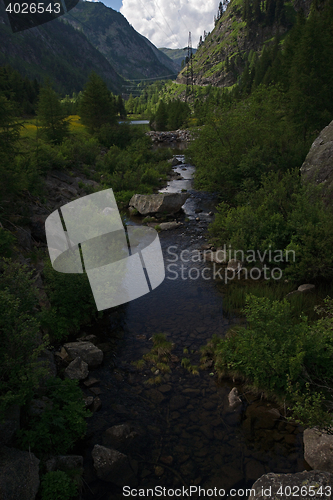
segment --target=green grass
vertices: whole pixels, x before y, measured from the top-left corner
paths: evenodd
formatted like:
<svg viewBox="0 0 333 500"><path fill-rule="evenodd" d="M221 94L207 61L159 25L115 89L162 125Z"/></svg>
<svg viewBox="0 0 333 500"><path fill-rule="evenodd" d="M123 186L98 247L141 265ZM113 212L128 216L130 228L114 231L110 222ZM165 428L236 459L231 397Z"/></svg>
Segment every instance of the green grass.
<svg viewBox="0 0 333 500"><path fill-rule="evenodd" d="M24 126L22 127L20 135L22 139L35 139L37 131L37 118L33 118L25 121L23 123ZM88 134L78 115L70 115L67 119L69 123L69 129L70 133L77 135L88 135Z"/></svg>

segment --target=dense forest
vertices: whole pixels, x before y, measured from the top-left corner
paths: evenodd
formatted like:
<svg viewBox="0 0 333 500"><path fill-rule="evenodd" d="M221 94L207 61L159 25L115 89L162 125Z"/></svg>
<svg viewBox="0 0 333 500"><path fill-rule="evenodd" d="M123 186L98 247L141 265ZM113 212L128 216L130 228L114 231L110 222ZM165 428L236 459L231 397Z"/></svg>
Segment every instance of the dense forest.
<svg viewBox="0 0 333 500"><path fill-rule="evenodd" d="M271 253L280 252L279 266L284 274L283 282L263 283L255 289L248 288L235 303L247 318L247 325L231 330L225 338L214 338L202 350L202 364L212 359L217 375L239 377L254 389L288 405L291 417L306 426L330 427L333 379L332 297L333 259L333 207L326 199L320 186L302 181L299 171L313 141L333 117L333 68L331 61L333 50L333 0L313 2L308 15L301 10L290 17L290 5L282 0L242 0L240 7L249 38L259 26L286 26L284 35L278 32L258 51L249 51L242 71L233 57L227 56L223 64L235 72L236 83L228 88L196 85L185 91L185 86L174 82L158 81L151 85L142 82L136 87L140 95L126 99L112 93L99 75L91 73L84 88L71 96L58 96L51 81L31 80L8 65L0 67L0 310L0 415L4 420L15 405L21 408L21 428L14 437L15 447L33 452L42 462L49 453L67 454L85 434L87 412L78 384L72 380L48 377L39 359L48 347L57 346L79 330L82 325L97 316L86 276L60 274L53 270L40 237L25 253L21 249L22 236L31 221L31 204L48 213L65 201L61 198L53 205L48 198L47 175L53 171L80 178L78 196L109 187L113 189L119 207L125 210L134 193L152 194L163 184L170 169L171 150L152 148L151 140L140 128L127 124L126 117L138 115L149 119L152 128L159 131L190 127L194 139L185 154L196 167L195 184L197 189L214 192L219 200L215 218L209 228L210 242L216 247L226 245L233 250L260 252L264 257L255 266L271 266ZM39 498L48 500L77 498L78 481L60 471L43 472ZM319 303L298 304L296 297L287 300L285 293L305 282L314 284L325 293ZM46 410L31 417L29 407L42 388L51 404ZM41 265L47 301L43 302L36 286L36 265ZM219 7L216 27L233 5ZM296 259L286 260L287 252L292 252Z"/></svg>

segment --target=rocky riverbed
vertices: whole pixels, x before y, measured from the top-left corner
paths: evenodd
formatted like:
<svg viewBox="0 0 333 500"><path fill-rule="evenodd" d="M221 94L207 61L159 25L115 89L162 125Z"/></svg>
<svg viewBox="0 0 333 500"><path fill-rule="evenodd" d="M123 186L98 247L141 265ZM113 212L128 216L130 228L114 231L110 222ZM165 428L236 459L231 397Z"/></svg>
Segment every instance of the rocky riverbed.
<svg viewBox="0 0 333 500"><path fill-rule="evenodd" d="M195 376L187 370L182 360L187 357L192 365L199 365L200 349L214 334L221 336L239 319L226 317L223 313L222 297L213 279L207 280L202 277L202 271L214 265L203 260L192 262L189 257L191 251L200 249L206 242L206 233L214 203L214 196L192 190L190 174L187 186L190 197L185 203L183 215L179 214L175 220L183 224L173 230L162 232L160 236L166 267L166 277L163 283L153 292L114 310L96 326L84 333L96 335L96 344L104 350L104 363L90 373L94 380L92 386L82 385L86 397L99 398L100 406L89 420L87 438L82 449L76 450L84 455L84 500L96 498L111 500L123 498L122 487L128 485L137 488L153 488L160 486L171 488L193 485L209 488L250 488L259 477L266 473L293 473L309 468L303 458L302 429L289 423L284 416L284 410L251 394L241 385L228 380L218 382L210 366ZM152 335L162 333L174 344L169 365L170 373L152 373L149 365L141 370L132 364L152 349ZM240 403L232 407L228 395L234 386L238 389ZM181 163L173 168L185 175L192 166ZM160 383L152 385L147 382L153 375L160 376ZM127 224L139 224L143 219L132 215ZM171 192L179 181L173 179L167 187ZM119 454L110 454L109 449L115 449ZM123 469L124 474L116 474Z"/></svg>

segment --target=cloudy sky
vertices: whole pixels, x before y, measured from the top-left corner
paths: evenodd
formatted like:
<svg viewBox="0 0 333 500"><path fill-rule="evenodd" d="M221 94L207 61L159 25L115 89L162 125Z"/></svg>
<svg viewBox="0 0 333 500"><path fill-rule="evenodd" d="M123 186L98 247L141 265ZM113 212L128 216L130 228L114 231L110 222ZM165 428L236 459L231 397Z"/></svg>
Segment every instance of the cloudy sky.
<svg viewBox="0 0 333 500"><path fill-rule="evenodd" d="M217 12L219 0L112 0L102 0L106 5L121 12L138 32L145 36L158 47L181 48L187 46L188 40L188 32L191 31L192 35L192 46L196 48L200 37L204 30L211 31L213 27L213 20L214 16Z"/></svg>

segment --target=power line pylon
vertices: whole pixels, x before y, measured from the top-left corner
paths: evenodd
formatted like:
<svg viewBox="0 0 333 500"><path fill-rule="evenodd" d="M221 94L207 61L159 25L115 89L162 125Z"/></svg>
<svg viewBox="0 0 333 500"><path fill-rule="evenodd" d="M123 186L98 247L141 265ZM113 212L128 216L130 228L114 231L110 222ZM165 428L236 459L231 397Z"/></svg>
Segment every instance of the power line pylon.
<svg viewBox="0 0 333 500"><path fill-rule="evenodd" d="M187 51L188 49L187 56L187 61L186 82L186 90L185 101L187 101L188 96L190 92L190 85L191 87L191 91L193 91L193 69L192 60L193 56L192 49L191 32L189 32L188 44Z"/></svg>

